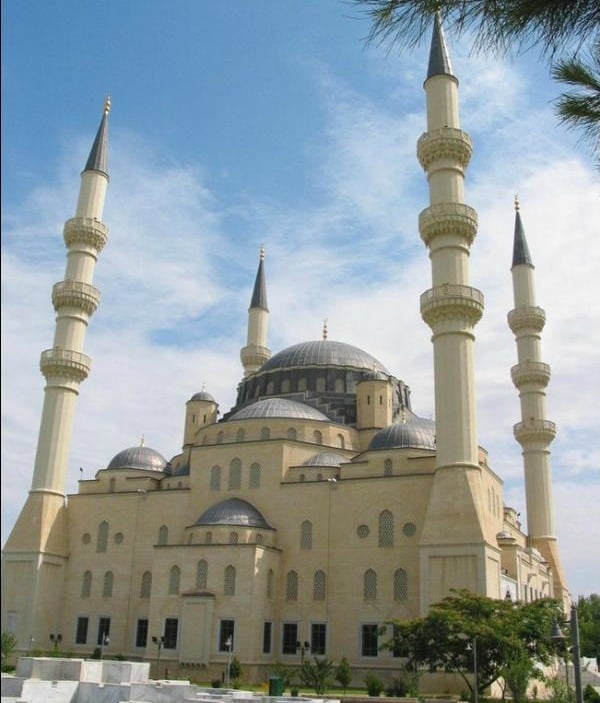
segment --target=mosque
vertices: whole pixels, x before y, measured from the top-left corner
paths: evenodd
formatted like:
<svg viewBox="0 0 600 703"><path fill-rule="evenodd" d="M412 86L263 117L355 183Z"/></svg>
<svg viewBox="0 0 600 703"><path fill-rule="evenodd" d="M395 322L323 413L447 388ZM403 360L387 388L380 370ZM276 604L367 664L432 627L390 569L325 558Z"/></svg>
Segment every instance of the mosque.
<svg viewBox="0 0 600 703"><path fill-rule="evenodd" d="M46 385L31 490L3 551L2 628L17 635L20 653L50 638L75 656L88 656L99 646L106 656L157 661L174 669L199 667L205 680L220 676L232 656L241 661L245 681L264 681L274 663L298 665L305 656L346 657L355 672L376 671L391 674L398 664L393 652L380 649L380 627L391 620L419 617L453 588L466 588L481 595L527 601L550 596L569 602L554 532L550 452L556 426L546 418L546 391L551 369L541 359L541 335L546 317L535 298L534 269L517 203L512 266L514 305L507 322L516 339L517 362L511 371L522 409L513 435L522 448L529 535L524 532L517 512L503 503L503 483L476 437L474 362L475 328L485 306L482 292L470 286L469 253L477 231L477 213L464 202L464 176L473 150L469 136L459 128L458 91L441 26L435 18L425 84L427 123L416 150L429 184L430 204L419 214L419 232L431 261L431 287L420 296L421 314L432 333L435 392L435 423L412 412L409 386L366 351L330 338L301 342L273 354L268 347L267 272L262 250L248 312L246 345L240 350L243 373L234 407L223 413L208 389L195 393L187 400L181 452L169 458L144 444L119 451L91 480L81 480L77 494L64 494L76 399L91 363L83 352L86 330L100 298L92 283L95 267L109 234L102 215L108 182L108 101L83 174L75 215L63 227L67 256L65 278L51 289L57 324L52 347L41 354L40 366Z"/></svg>

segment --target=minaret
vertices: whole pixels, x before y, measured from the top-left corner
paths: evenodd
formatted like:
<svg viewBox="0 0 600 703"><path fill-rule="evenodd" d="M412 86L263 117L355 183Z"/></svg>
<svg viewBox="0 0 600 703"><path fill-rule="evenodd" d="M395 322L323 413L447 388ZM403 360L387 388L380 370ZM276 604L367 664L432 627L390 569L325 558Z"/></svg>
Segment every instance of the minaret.
<svg viewBox="0 0 600 703"><path fill-rule="evenodd" d="M512 268L511 267L515 308L508 313L508 324L515 336L519 363L511 368L512 380L519 393L522 420L514 426L514 434L523 451L527 514L527 523L531 546L537 548L552 568L555 598L562 599L568 592L559 559L554 528L550 454L549 446L556 435L555 424L547 419L546 398L545 390L550 380L550 366L541 361L541 333L545 324L545 312L536 303L534 268L523 229L518 201L515 197L515 223Z"/></svg>
<svg viewBox="0 0 600 703"><path fill-rule="evenodd" d="M46 380L44 400L31 488L29 495L4 549L3 627L6 607L16 619L16 631L21 647L32 636L39 642L46 641L49 632L57 632L59 594L68 551L65 496L67 470L76 400L81 382L89 375L91 359L83 353L85 335L90 318L97 308L100 293L92 284L95 266L100 252L107 242L109 228L101 221L108 181L107 162L108 117L111 101L107 97L101 122L81 178L80 190L75 216L64 224L64 240L68 251L64 280L55 284L52 291L52 300L56 313L56 326L52 348L41 352L40 369ZM56 594L56 608L52 607L52 594ZM42 593L46 604L42 610L40 603Z"/></svg>
<svg viewBox="0 0 600 703"><path fill-rule="evenodd" d="M429 250L432 272L432 288L421 295L421 315L432 330L434 362L436 439L436 470L421 542L421 603L425 611L428 604L445 596L450 588L463 587L490 596L490 583L495 583L496 575L489 577L490 564L499 561L494 529L485 515L481 474L478 458L474 372L474 328L483 313L483 294L470 285L469 263L470 247L476 235L477 219L475 211L464 203L464 175L472 153L471 139L459 128L458 79L453 74L438 14L435 15L427 78L424 84L427 106L427 130L418 140L417 155L429 182L430 204L419 216L419 234Z"/></svg>
<svg viewBox="0 0 600 703"><path fill-rule="evenodd" d="M249 376L260 368L271 356L271 352L267 347L267 336L269 312L267 307L266 284L264 270L264 247L261 246L259 264L248 314L248 322L247 345L242 348L240 355L245 377Z"/></svg>

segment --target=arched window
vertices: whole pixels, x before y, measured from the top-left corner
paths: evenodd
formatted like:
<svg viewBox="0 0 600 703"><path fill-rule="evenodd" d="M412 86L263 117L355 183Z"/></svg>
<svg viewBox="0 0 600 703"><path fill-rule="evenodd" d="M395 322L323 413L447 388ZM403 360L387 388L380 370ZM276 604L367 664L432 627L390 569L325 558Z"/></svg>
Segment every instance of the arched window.
<svg viewBox="0 0 600 703"><path fill-rule="evenodd" d="M236 576L235 568L230 565L225 568L224 577L224 595L235 596Z"/></svg>
<svg viewBox="0 0 600 703"><path fill-rule="evenodd" d="M394 543L394 525L393 514L388 510L383 510L379 516L379 547L391 547Z"/></svg>
<svg viewBox="0 0 600 703"><path fill-rule="evenodd" d="M263 427L261 430L260 435L260 439L262 440L266 440L270 439L270 429L267 427Z"/></svg>
<svg viewBox="0 0 600 703"><path fill-rule="evenodd" d="M221 468L216 465L211 468L210 477L210 490L215 491L219 491L221 486Z"/></svg>
<svg viewBox="0 0 600 703"><path fill-rule="evenodd" d="M314 575L313 586L313 599L316 601L324 601L326 596L326 576L324 570L317 570Z"/></svg>
<svg viewBox="0 0 600 703"><path fill-rule="evenodd" d="M314 442L318 444L322 444L323 441L322 434L319 430L315 430L313 433L313 438Z"/></svg>
<svg viewBox="0 0 600 703"><path fill-rule="evenodd" d="M216 443L218 444L222 444L224 440L224 433L225 432L221 431L217 434Z"/></svg>
<svg viewBox="0 0 600 703"><path fill-rule="evenodd" d="M335 392L338 393L344 393L345 388L345 384L344 379L340 378L336 378L335 381Z"/></svg>
<svg viewBox="0 0 600 703"><path fill-rule="evenodd" d="M166 525L162 525L159 529L158 538L158 545L162 546L167 544L168 542L168 528Z"/></svg>
<svg viewBox="0 0 600 703"><path fill-rule="evenodd" d="M113 571L107 571L104 576L103 588L103 592L102 594L104 598L108 598L112 597L113 585Z"/></svg>
<svg viewBox="0 0 600 703"><path fill-rule="evenodd" d="M293 428L288 428L287 433L287 438L290 440L296 440L297 438L297 431L296 429L292 427Z"/></svg>
<svg viewBox="0 0 600 703"><path fill-rule="evenodd" d="M212 531L207 531L205 535L205 544L211 544L212 542Z"/></svg>
<svg viewBox="0 0 600 703"><path fill-rule="evenodd" d="M281 386L281 392L282 394L291 392L290 391L290 379L286 379L282 381Z"/></svg>
<svg viewBox="0 0 600 703"><path fill-rule="evenodd" d="M268 382L266 392L267 395L272 395L274 392L274 380L273 382L272 380Z"/></svg>
<svg viewBox="0 0 600 703"><path fill-rule="evenodd" d="M364 574L363 583L363 596L365 600L376 600L377 596L377 575L375 571L369 568Z"/></svg>
<svg viewBox="0 0 600 703"><path fill-rule="evenodd" d="M104 521L100 523L98 530L96 552L106 552L107 550L109 527L108 522Z"/></svg>
<svg viewBox="0 0 600 703"><path fill-rule="evenodd" d="M393 474L393 469L392 460L388 458L389 459L385 459L384 464L384 476L392 476Z"/></svg>
<svg viewBox="0 0 600 703"><path fill-rule="evenodd" d="M249 481L249 488L254 489L260 488L261 480L261 466L257 463L253 463L250 468Z"/></svg>
<svg viewBox="0 0 600 703"><path fill-rule="evenodd" d="M307 520L302 522L301 527L300 544L300 548L307 550L312 549L312 530L313 532L312 523Z"/></svg>
<svg viewBox="0 0 600 703"><path fill-rule="evenodd" d="M91 594L92 578L92 572L88 570L88 571L84 572L82 581L81 594L81 598L89 598Z"/></svg>
<svg viewBox="0 0 600 703"><path fill-rule="evenodd" d="M229 490L239 490L241 487L241 462L239 458L235 458L230 462L229 475L229 481L228 486Z"/></svg>
<svg viewBox="0 0 600 703"><path fill-rule="evenodd" d="M116 483L116 478L112 477L109 481L109 492L111 492L111 493L115 491Z"/></svg>
<svg viewBox="0 0 600 703"><path fill-rule="evenodd" d="M236 440L237 442L241 442L244 441L245 437L245 433L244 429L238 429L237 433L236 434Z"/></svg>
<svg viewBox="0 0 600 703"><path fill-rule="evenodd" d="M408 596L408 585L407 572L402 568L398 568L394 573L394 600L398 601L401 600L406 600Z"/></svg>
<svg viewBox="0 0 600 703"><path fill-rule="evenodd" d="M296 571L291 570L287 573L286 582L286 601L297 601L298 597L298 575Z"/></svg>
<svg viewBox="0 0 600 703"><path fill-rule="evenodd" d="M237 544L239 540L239 536L237 532L233 531L231 531L229 537L229 543L232 544Z"/></svg>
<svg viewBox="0 0 600 703"><path fill-rule="evenodd" d="M298 380L298 391L301 392L306 390L307 388L307 379L303 377Z"/></svg>
<svg viewBox="0 0 600 703"><path fill-rule="evenodd" d="M177 566L173 566L170 571L169 580L169 584L168 591L169 595L174 595L179 593L180 585L180 568Z"/></svg>
<svg viewBox="0 0 600 703"><path fill-rule="evenodd" d="M325 377L318 377L316 380L316 391L319 392L324 392L326 389L326 381Z"/></svg>
<svg viewBox="0 0 600 703"><path fill-rule="evenodd" d="M152 581L152 576L151 572L147 571L142 574L140 593L140 598L144 599L148 599L151 595Z"/></svg>
<svg viewBox="0 0 600 703"><path fill-rule="evenodd" d="M343 435L342 434L338 434L337 437L337 446L340 448L344 449L345 447L345 439Z"/></svg>
<svg viewBox="0 0 600 703"><path fill-rule="evenodd" d="M196 588L201 589L206 589L207 587L208 565L206 560L203 559L197 562L196 579Z"/></svg>
<svg viewBox="0 0 600 703"><path fill-rule="evenodd" d="M272 569L268 569L267 577L266 594L267 598L272 599L273 595L273 591L274 573Z"/></svg>

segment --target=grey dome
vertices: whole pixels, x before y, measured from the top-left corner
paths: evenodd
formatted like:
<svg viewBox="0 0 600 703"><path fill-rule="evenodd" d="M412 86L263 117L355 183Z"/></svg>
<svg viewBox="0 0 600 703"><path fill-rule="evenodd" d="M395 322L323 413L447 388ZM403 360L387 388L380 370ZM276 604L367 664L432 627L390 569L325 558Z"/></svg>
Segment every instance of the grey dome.
<svg viewBox="0 0 600 703"><path fill-rule="evenodd" d="M431 420L421 418L411 414L404 422L397 422L382 429L373 436L369 444L368 450L383 450L397 448L417 448L435 451L435 423Z"/></svg>
<svg viewBox="0 0 600 703"><path fill-rule="evenodd" d="M230 417L229 420L234 420L260 418L286 418L301 419L323 421L329 421L329 418L318 410L306 404L282 398L267 398L248 405L242 408Z"/></svg>
<svg viewBox="0 0 600 703"><path fill-rule="evenodd" d="M344 456L331 452L323 452L314 455L302 463L305 466L316 466L323 467L330 466L337 467L344 463L348 463L351 461Z"/></svg>
<svg viewBox="0 0 600 703"><path fill-rule="evenodd" d="M231 498L220 502L206 510L198 519L195 524L198 525L236 525L250 527L258 527L264 529L271 529L261 513L256 508L246 501L238 498Z"/></svg>
<svg viewBox="0 0 600 703"><path fill-rule="evenodd" d="M315 366L330 366L349 367L374 371L379 371L389 376L387 369L376 359L365 351L346 343L327 340L319 340L297 344L280 351L263 364L259 371L264 371L285 368Z"/></svg>
<svg viewBox="0 0 600 703"><path fill-rule="evenodd" d="M193 401L203 401L216 402L214 398L211 394L204 390L199 392L198 392L193 395L188 402Z"/></svg>
<svg viewBox="0 0 600 703"><path fill-rule="evenodd" d="M134 447L128 448L121 451L113 457L108 465L107 469L131 469L162 472L163 473L170 473L170 465L165 458L158 451L146 446L141 445Z"/></svg>

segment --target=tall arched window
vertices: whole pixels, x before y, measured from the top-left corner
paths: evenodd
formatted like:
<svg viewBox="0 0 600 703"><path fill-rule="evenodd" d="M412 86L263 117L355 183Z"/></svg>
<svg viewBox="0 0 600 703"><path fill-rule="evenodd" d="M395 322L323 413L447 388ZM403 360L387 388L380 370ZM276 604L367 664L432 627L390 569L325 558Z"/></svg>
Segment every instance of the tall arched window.
<svg viewBox="0 0 600 703"><path fill-rule="evenodd" d="M345 439L343 435L342 434L338 434L337 437L337 446L340 448L344 449L345 447Z"/></svg>
<svg viewBox="0 0 600 703"><path fill-rule="evenodd" d="M102 594L104 598L108 598L112 597L113 585L113 571L107 571L104 577L103 588L103 592Z"/></svg>
<svg viewBox="0 0 600 703"><path fill-rule="evenodd" d="M230 565L225 568L224 577L224 595L235 596L236 578L236 572L233 566Z"/></svg>
<svg viewBox="0 0 600 703"><path fill-rule="evenodd" d="M254 489L260 488L261 480L261 466L257 463L253 463L250 468L249 481L249 488Z"/></svg>
<svg viewBox="0 0 600 703"><path fill-rule="evenodd" d="M236 440L237 442L241 442L244 441L245 437L245 433L244 429L238 429L237 433L236 434Z"/></svg>
<svg viewBox="0 0 600 703"><path fill-rule="evenodd" d="M81 594L81 598L89 598L91 594L92 578L92 572L88 570L88 571L84 572L82 581Z"/></svg>
<svg viewBox="0 0 600 703"><path fill-rule="evenodd" d="M208 564L206 560L203 559L197 562L196 581L196 587L199 589L207 589Z"/></svg>
<svg viewBox="0 0 600 703"><path fill-rule="evenodd" d="M179 593L180 585L180 568L177 566L173 566L170 571L169 580L169 584L168 591L169 595L174 595Z"/></svg>
<svg viewBox="0 0 600 703"><path fill-rule="evenodd" d="M109 492L111 492L111 493L115 491L116 483L116 478L112 477L109 481Z"/></svg>
<svg viewBox="0 0 600 703"><path fill-rule="evenodd" d="M260 435L260 439L262 440L266 440L270 439L270 431L269 427L263 427L261 430Z"/></svg>
<svg viewBox="0 0 600 703"><path fill-rule="evenodd" d="M287 573L286 582L286 601L297 601L298 597L298 575L296 571L291 570Z"/></svg>
<svg viewBox="0 0 600 703"><path fill-rule="evenodd" d="M392 476L393 474L393 469L392 460L388 458L384 462L384 476Z"/></svg>
<svg viewBox="0 0 600 703"><path fill-rule="evenodd" d="M218 444L222 444L224 440L224 433L225 432L221 431L217 434L216 443Z"/></svg>
<svg viewBox="0 0 600 703"><path fill-rule="evenodd" d="M140 591L140 598L144 599L148 599L151 595L152 583L152 575L150 571L145 571L142 576Z"/></svg>
<svg viewBox="0 0 600 703"><path fill-rule="evenodd" d="M322 444L323 440L321 431L317 430L314 430L313 434L313 438L314 442L318 444Z"/></svg>
<svg viewBox="0 0 600 703"><path fill-rule="evenodd" d="M297 438L297 430L292 427L287 429L287 438L290 440L296 440Z"/></svg>
<svg viewBox="0 0 600 703"><path fill-rule="evenodd" d="M210 477L210 490L215 491L219 491L221 486L221 468L216 465L211 468Z"/></svg>
<svg viewBox="0 0 600 703"><path fill-rule="evenodd" d="M316 601L324 601L326 597L326 576L324 570L317 570L314 575L313 586L313 599Z"/></svg>
<svg viewBox="0 0 600 703"><path fill-rule="evenodd" d="M267 578L266 595L270 600L273 596L274 573L272 569L268 569Z"/></svg>
<svg viewBox="0 0 600 703"><path fill-rule="evenodd" d="M379 547L391 547L394 543L394 523L393 514L388 510L383 510L379 516L379 534L378 541Z"/></svg>
<svg viewBox="0 0 600 703"><path fill-rule="evenodd" d="M398 601L401 600L406 600L408 596L408 585L407 572L402 568L398 568L394 573L394 600Z"/></svg>
<svg viewBox="0 0 600 703"><path fill-rule="evenodd" d="M232 544L238 544L239 538L239 533L235 531L231 531L229 535L229 543Z"/></svg>
<svg viewBox="0 0 600 703"><path fill-rule="evenodd" d="M229 490L239 490L241 487L241 468L242 470L241 462L239 458L235 458L230 462L229 475L229 479L228 486Z"/></svg>
<svg viewBox="0 0 600 703"><path fill-rule="evenodd" d="M302 522L301 526L300 545L300 549L312 549L312 523L307 520Z"/></svg>
<svg viewBox="0 0 600 703"><path fill-rule="evenodd" d="M109 527L108 522L104 521L100 523L98 530L96 552L106 552L107 550Z"/></svg>
<svg viewBox="0 0 600 703"><path fill-rule="evenodd" d="M288 379L284 379L281 384L281 393L289 393L290 391L290 380Z"/></svg>
<svg viewBox="0 0 600 703"><path fill-rule="evenodd" d="M158 545L165 546L168 542L168 528L166 525L162 525L159 529L158 536Z"/></svg>
<svg viewBox="0 0 600 703"><path fill-rule="evenodd" d="M372 569L368 569L364 574L363 583L363 596L365 600L375 600L377 597L377 576L376 572Z"/></svg>

